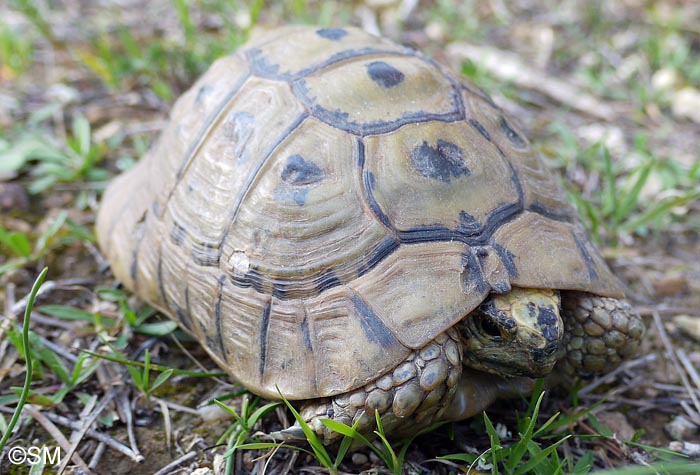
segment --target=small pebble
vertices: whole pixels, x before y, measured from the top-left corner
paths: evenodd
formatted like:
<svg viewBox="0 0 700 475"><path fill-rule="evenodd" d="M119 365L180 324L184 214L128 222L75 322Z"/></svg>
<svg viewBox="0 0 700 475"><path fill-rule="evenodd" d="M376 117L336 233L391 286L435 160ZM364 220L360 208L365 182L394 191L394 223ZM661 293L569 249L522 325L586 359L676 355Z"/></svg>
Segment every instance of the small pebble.
<svg viewBox="0 0 700 475"><path fill-rule="evenodd" d="M207 422L213 422L232 418L232 415L217 405L209 405L203 406L197 409L197 412L202 419Z"/></svg>
<svg viewBox="0 0 700 475"><path fill-rule="evenodd" d="M700 342L700 318L688 315L682 314L684 315L678 315L672 319L674 323L679 328L682 333L691 338L699 342Z"/></svg>
<svg viewBox="0 0 700 475"><path fill-rule="evenodd" d="M356 465L360 466L368 463L369 459L368 459L367 455L360 453L354 453L351 459L353 464Z"/></svg>
<svg viewBox="0 0 700 475"><path fill-rule="evenodd" d="M619 437L622 441L629 441L635 436L635 430L628 421L626 417L623 413L615 411L604 411L596 414L596 418L600 421L601 424L609 429Z"/></svg>
<svg viewBox="0 0 700 475"><path fill-rule="evenodd" d="M671 275L665 276L653 282L653 286L655 294L660 297L665 297L674 296L687 291L688 289L688 281L685 275L677 274L675 275Z"/></svg>
<svg viewBox="0 0 700 475"><path fill-rule="evenodd" d="M695 437L699 427L681 415L679 415L664 426L664 429L669 436L673 439L679 441L687 440Z"/></svg>
<svg viewBox="0 0 700 475"><path fill-rule="evenodd" d="M29 207L29 199L25 190L20 184L11 182L0 182L0 211L6 212L15 211L26 211Z"/></svg>

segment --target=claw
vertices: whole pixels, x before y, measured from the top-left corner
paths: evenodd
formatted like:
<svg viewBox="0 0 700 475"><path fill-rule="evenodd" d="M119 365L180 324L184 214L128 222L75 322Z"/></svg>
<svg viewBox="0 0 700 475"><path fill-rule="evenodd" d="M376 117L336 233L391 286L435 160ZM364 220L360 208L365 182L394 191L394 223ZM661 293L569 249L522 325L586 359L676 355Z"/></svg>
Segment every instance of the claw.
<svg viewBox="0 0 700 475"><path fill-rule="evenodd" d="M306 437L300 425L296 424L282 430L269 433L269 436L276 440L287 442L301 441L305 441Z"/></svg>

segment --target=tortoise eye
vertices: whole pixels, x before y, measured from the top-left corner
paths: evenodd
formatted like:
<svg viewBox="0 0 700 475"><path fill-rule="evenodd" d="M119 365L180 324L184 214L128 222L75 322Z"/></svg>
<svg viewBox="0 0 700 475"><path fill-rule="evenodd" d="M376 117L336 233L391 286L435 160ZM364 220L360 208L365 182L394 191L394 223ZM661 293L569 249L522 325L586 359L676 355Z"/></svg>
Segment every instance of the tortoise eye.
<svg viewBox="0 0 700 475"><path fill-rule="evenodd" d="M491 319L486 316L480 316L482 315L476 317L476 322L478 327L482 330L483 334L496 338L501 338L501 333L497 325Z"/></svg>

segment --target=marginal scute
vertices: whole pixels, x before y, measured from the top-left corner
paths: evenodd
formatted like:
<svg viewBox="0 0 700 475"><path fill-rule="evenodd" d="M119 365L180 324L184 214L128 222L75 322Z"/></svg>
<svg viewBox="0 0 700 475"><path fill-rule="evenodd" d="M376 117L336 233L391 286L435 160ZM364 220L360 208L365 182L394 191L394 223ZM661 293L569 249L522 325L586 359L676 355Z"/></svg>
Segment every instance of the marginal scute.
<svg viewBox="0 0 700 475"><path fill-rule="evenodd" d="M467 247L457 242L433 242L407 245L403 245L369 272L348 284L371 306L401 343L409 348L419 348L457 322L477 306L488 293L488 289L466 295L462 290L464 276L462 257Z"/></svg>
<svg viewBox="0 0 700 475"><path fill-rule="evenodd" d="M309 320L309 330L311 342L314 349L314 359L319 362L314 373L308 374L316 380L317 392L306 397L328 396L344 392L363 385L395 367L410 353L410 349L399 342L388 327L381 341L372 341L373 336L365 326L367 317L352 300L362 297L344 284L328 290L319 296L305 300L306 313ZM364 303L375 315L379 315L378 310L370 304ZM383 326L383 322L375 320L374 325Z"/></svg>
<svg viewBox="0 0 700 475"><path fill-rule="evenodd" d="M622 298L622 292L617 281L599 255L592 247L582 230L569 223L548 219L540 214L531 212L524 212L515 219L501 226L494 234L494 240L513 256L513 264L519 274L510 280L513 285L523 287L548 288L589 291L604 296ZM534 246L535 242L546 242L548 245ZM584 246L585 255L580 246Z"/></svg>

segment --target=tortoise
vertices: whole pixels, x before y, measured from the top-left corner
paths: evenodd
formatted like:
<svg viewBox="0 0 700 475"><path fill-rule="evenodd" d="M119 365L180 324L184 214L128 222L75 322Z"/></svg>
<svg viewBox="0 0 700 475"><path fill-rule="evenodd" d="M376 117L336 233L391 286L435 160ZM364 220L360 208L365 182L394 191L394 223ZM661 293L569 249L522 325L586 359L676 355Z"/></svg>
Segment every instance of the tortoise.
<svg viewBox="0 0 700 475"><path fill-rule="evenodd" d="M306 401L302 414L327 444L337 436L320 422L324 416L350 424L360 418L358 430L369 433L377 410L388 433L399 434L440 420L458 420L474 415L495 399L527 390L532 379L554 372L589 375L608 372L637 350L645 328L624 298L621 286L591 242L554 176L547 169L518 126L483 91L417 51L354 28L286 27L260 34L236 53L218 60L175 104L159 140L136 166L113 181L104 194L96 225L98 241L119 280L138 296L172 318L197 339L216 362L252 392L265 397ZM299 428L280 433L292 437Z"/></svg>

